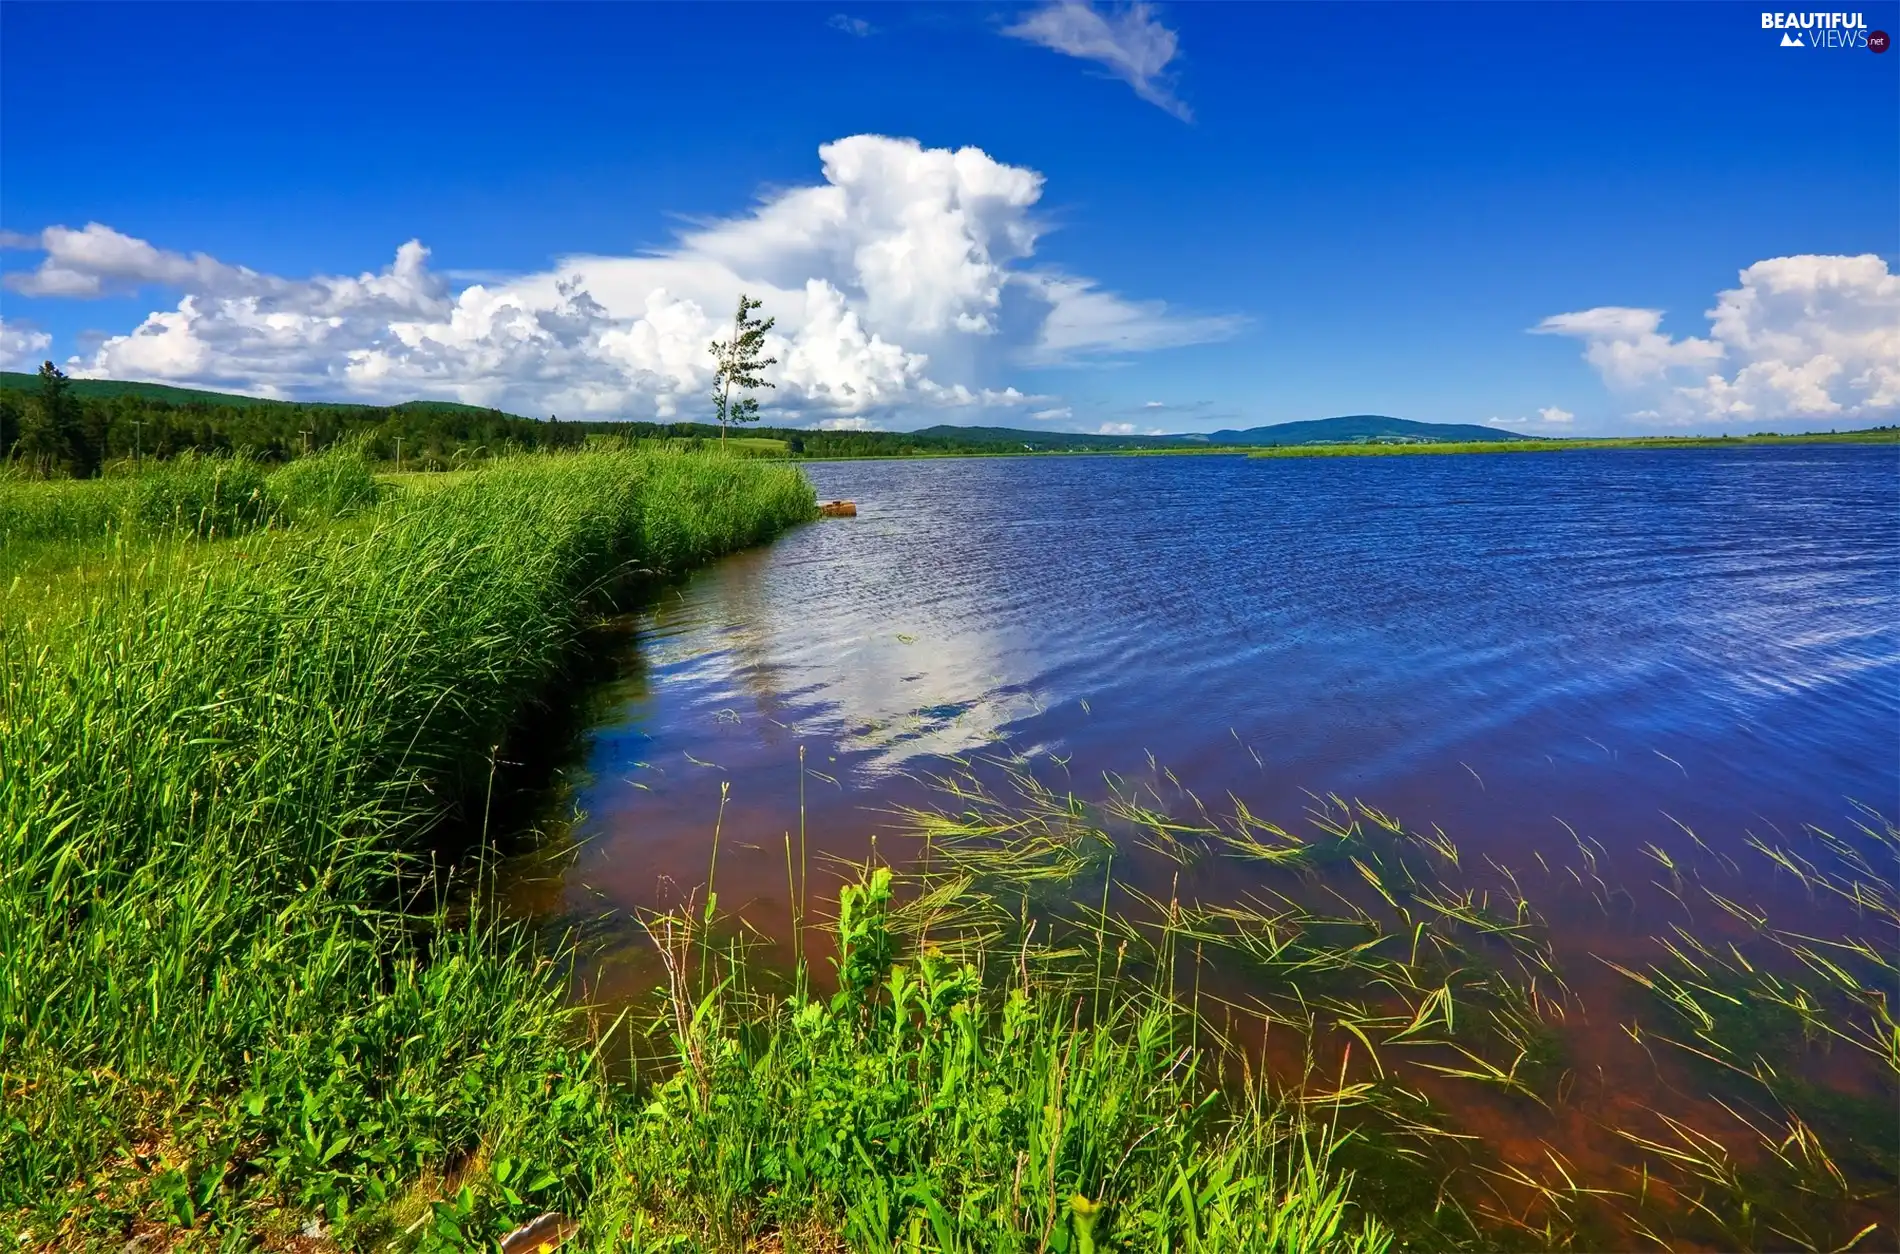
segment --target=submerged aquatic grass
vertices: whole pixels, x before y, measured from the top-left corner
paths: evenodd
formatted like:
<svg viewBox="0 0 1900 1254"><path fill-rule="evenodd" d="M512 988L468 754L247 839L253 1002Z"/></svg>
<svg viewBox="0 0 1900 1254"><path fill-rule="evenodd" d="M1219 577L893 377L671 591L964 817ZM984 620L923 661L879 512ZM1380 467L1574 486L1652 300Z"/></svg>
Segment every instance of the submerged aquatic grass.
<svg viewBox="0 0 1900 1254"><path fill-rule="evenodd" d="M1090 991L1106 969L1118 987L1134 979L1196 1021L1203 1044L1228 1052L1250 1040L1286 1042L1269 1065L1279 1090L1312 1108L1343 1111L1355 1137L1334 1160L1356 1170L1354 1197L1415 1246L1599 1249L1690 1244L1728 1249L1876 1249L1899 1233L1900 1139L1890 1115L1900 1097L1899 1040L1890 1008L1899 993L1900 910L1894 899L1900 832L1872 811L1846 836L1812 830L1798 843L1752 841L1753 852L1812 896L1803 921L1776 923L1753 899L1763 880L1686 829L1689 846L1639 854L1671 875L1651 886L1666 927L1644 942L1621 903L1632 902L1599 843L1576 839L1576 859L1537 849L1525 874L1361 802L1318 796L1298 827L1263 820L1236 797L1214 809L1152 762L1149 784L1111 775L1087 797L1048 785L1029 760L1005 755L932 780L940 801L895 814L912 843L905 924L921 936L947 927L1017 960L1043 983ZM1548 923L1538 902L1599 911L1623 946L1595 960ZM1660 1108L1624 1104L1603 1066L1660 1089ZM1627 980L1585 1001L1575 990L1578 962ZM1604 1054L1603 1028L1630 1047L1630 1056ZM1223 862L1252 868L1242 879L1214 868ZM1508 1151L1484 1132L1508 1125Z"/></svg>

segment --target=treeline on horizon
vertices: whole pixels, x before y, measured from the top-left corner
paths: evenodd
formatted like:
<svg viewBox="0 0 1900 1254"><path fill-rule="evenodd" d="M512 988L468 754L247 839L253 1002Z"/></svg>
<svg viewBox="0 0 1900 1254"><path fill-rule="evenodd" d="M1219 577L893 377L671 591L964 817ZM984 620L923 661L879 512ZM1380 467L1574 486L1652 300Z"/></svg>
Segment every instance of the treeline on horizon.
<svg viewBox="0 0 1900 1254"><path fill-rule="evenodd" d="M721 428L711 422L535 419L456 402L414 401L391 406L285 401L143 383L67 378L49 362L36 375L0 371L0 472L50 478L92 478L137 460L240 453L264 463L286 462L349 440L370 460L410 470L444 470L512 452L665 443L691 450L719 445ZM1118 436L942 425L909 432L750 427L730 431L728 447L741 455L814 459L1022 453L1229 450L1281 457L1359 451L1452 451L1451 442L1399 435L1311 440L1279 446L1256 442L1218 445L1193 438ZM1537 441L1538 446L1577 447L1699 442L1696 438L1635 437L1589 441ZM1843 436L1861 438L1888 434L1892 427L1876 427ZM1501 437L1497 448L1530 446Z"/></svg>
<svg viewBox="0 0 1900 1254"><path fill-rule="evenodd" d="M572 447L586 443L588 424L542 422L475 407L433 401L385 407L274 401L135 385L90 385L92 381L68 380L48 363L36 377L9 373L0 383L0 459L33 474L51 477L93 478L114 463L145 459L167 459L188 453L212 455L241 452L263 462L281 462L349 440L360 441L368 457L394 462L400 446L403 464L419 469L445 469L461 460L513 450ZM173 400L166 393L205 399Z"/></svg>
<svg viewBox="0 0 1900 1254"><path fill-rule="evenodd" d="M417 401L391 406L279 401L140 384L68 379L48 362L36 376L9 372L0 378L0 462L42 477L95 478L116 462L239 453L264 462L282 462L347 441L358 441L369 458L417 470L441 470L506 452L574 448L593 442L683 441L691 448L717 443L720 429L711 423L682 422L538 420L453 402ZM987 451L1055 451L1116 445L1099 437L1037 436L1033 447L992 433L828 431L755 427L733 438L736 451L823 458Z"/></svg>

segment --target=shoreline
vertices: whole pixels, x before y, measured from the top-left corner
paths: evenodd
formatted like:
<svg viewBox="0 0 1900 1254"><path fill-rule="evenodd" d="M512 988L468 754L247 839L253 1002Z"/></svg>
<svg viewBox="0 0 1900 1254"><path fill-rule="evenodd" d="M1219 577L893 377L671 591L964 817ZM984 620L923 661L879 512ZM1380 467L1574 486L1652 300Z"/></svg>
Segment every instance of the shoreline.
<svg viewBox="0 0 1900 1254"><path fill-rule="evenodd" d="M1571 452L1589 450L1689 449L1769 447L1818 445L1881 446L1900 445L1900 429L1888 428L1861 432L1739 436L1631 437L1590 437L1521 441L1396 444L1334 444L1267 446L1240 445L1199 448L1070 450L968 451L812 456L756 456L754 460L790 465L807 464L910 461L1081 458L1239 457L1248 459Z"/></svg>
<svg viewBox="0 0 1900 1254"><path fill-rule="evenodd" d="M1554 453L1592 450L1701 449L1826 445L1881 446L1900 445L1900 431L1877 438L1858 436L1690 437L1646 437L1587 439L1569 441L1407 445L1220 446L1211 448L1070 450L962 451L819 456L759 454L738 455L739 460L782 466L841 463L1102 458L1168 459L1222 457L1265 460L1300 458L1477 455L1511 453ZM424 482L465 473L466 469L396 471L392 462L376 466L377 477Z"/></svg>
<svg viewBox="0 0 1900 1254"><path fill-rule="evenodd" d="M1602 449L1622 450L1772 447L1810 445L1900 445L1900 429L1890 428L1846 433L1770 434L1741 436L1623 437L1586 437L1547 440L1452 443L1275 446L1246 450L1249 458L1349 456L1432 455L1511 453L1552 453Z"/></svg>

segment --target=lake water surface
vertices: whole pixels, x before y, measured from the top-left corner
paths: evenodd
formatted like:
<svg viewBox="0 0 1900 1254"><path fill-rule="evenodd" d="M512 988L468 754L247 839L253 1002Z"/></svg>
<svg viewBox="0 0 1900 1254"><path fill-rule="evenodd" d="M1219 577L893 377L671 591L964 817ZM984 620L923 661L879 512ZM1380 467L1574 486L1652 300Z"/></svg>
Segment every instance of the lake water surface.
<svg viewBox="0 0 1900 1254"><path fill-rule="evenodd" d="M811 525L672 588L638 623L638 657L607 691L586 748L584 853L572 873L620 904L648 903L659 877L690 878L728 782L737 830L776 835L796 781L796 746L838 783L809 791L816 829L844 839L873 831L883 794L936 755L973 753L1004 738L1014 750L1062 755L1077 780L1159 764L1205 797L1236 791L1264 814L1296 819L1313 793L1357 797L1481 844L1554 831L1554 816L1609 845L1640 843L1682 821L1710 840L1737 841L1749 830L1839 822L1853 798L1893 816L1900 793L1900 458L1892 448L1810 447L1388 458L1067 458L816 463L804 467L822 496L856 499L860 516Z"/></svg>
<svg viewBox="0 0 1900 1254"><path fill-rule="evenodd" d="M821 463L804 467L822 496L855 499L859 517L810 525L671 588L640 616L618 675L595 693L574 787L576 853L522 870L510 892L521 908L566 921L668 906L701 887L724 789L719 901L773 936L789 921L783 839L797 829L801 774L812 857L864 858L894 805L928 799L919 780L958 756L1024 754L1053 786L1093 799L1114 780L1148 788L1158 806L1241 799L1254 813L1292 827L1326 795L1367 801L1413 828L1442 828L1467 855L1518 868L1593 845L1609 865L1598 882L1670 889L1640 850L1686 848L1684 834L1736 862L1748 842L1900 811L1900 457L1892 447L1790 447L1363 458L1107 457ZM1580 951L1611 957L1668 921L1613 928L1599 894L1547 906L1552 929L1574 945L1570 981L1585 1006L1614 1006L1627 990ZM1132 861L1126 871L1164 898L1184 873L1202 890L1244 890L1248 871ZM651 986L630 927L617 976L614 945L584 980L587 996L614 999ZM1638 1066L1611 1013L1595 1009L1599 1076ZM1826 906L1768 875L1750 887L1805 919Z"/></svg>

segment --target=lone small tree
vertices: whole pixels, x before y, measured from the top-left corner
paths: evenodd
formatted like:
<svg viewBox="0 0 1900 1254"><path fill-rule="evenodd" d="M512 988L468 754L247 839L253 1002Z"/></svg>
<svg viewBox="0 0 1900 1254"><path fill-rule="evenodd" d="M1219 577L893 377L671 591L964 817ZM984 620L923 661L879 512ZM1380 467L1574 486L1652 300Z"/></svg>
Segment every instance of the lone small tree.
<svg viewBox="0 0 1900 1254"><path fill-rule="evenodd" d="M751 312L762 307L762 301L750 298L742 293L739 298L731 340L713 341L708 348L716 362L713 397L723 450L728 424L758 421L760 415L757 398L742 394L761 387L770 388L776 386L759 376L765 368L777 364L777 358L763 356L765 334L775 326L775 318L758 319L750 317ZM731 395L734 387L742 392L738 398Z"/></svg>

